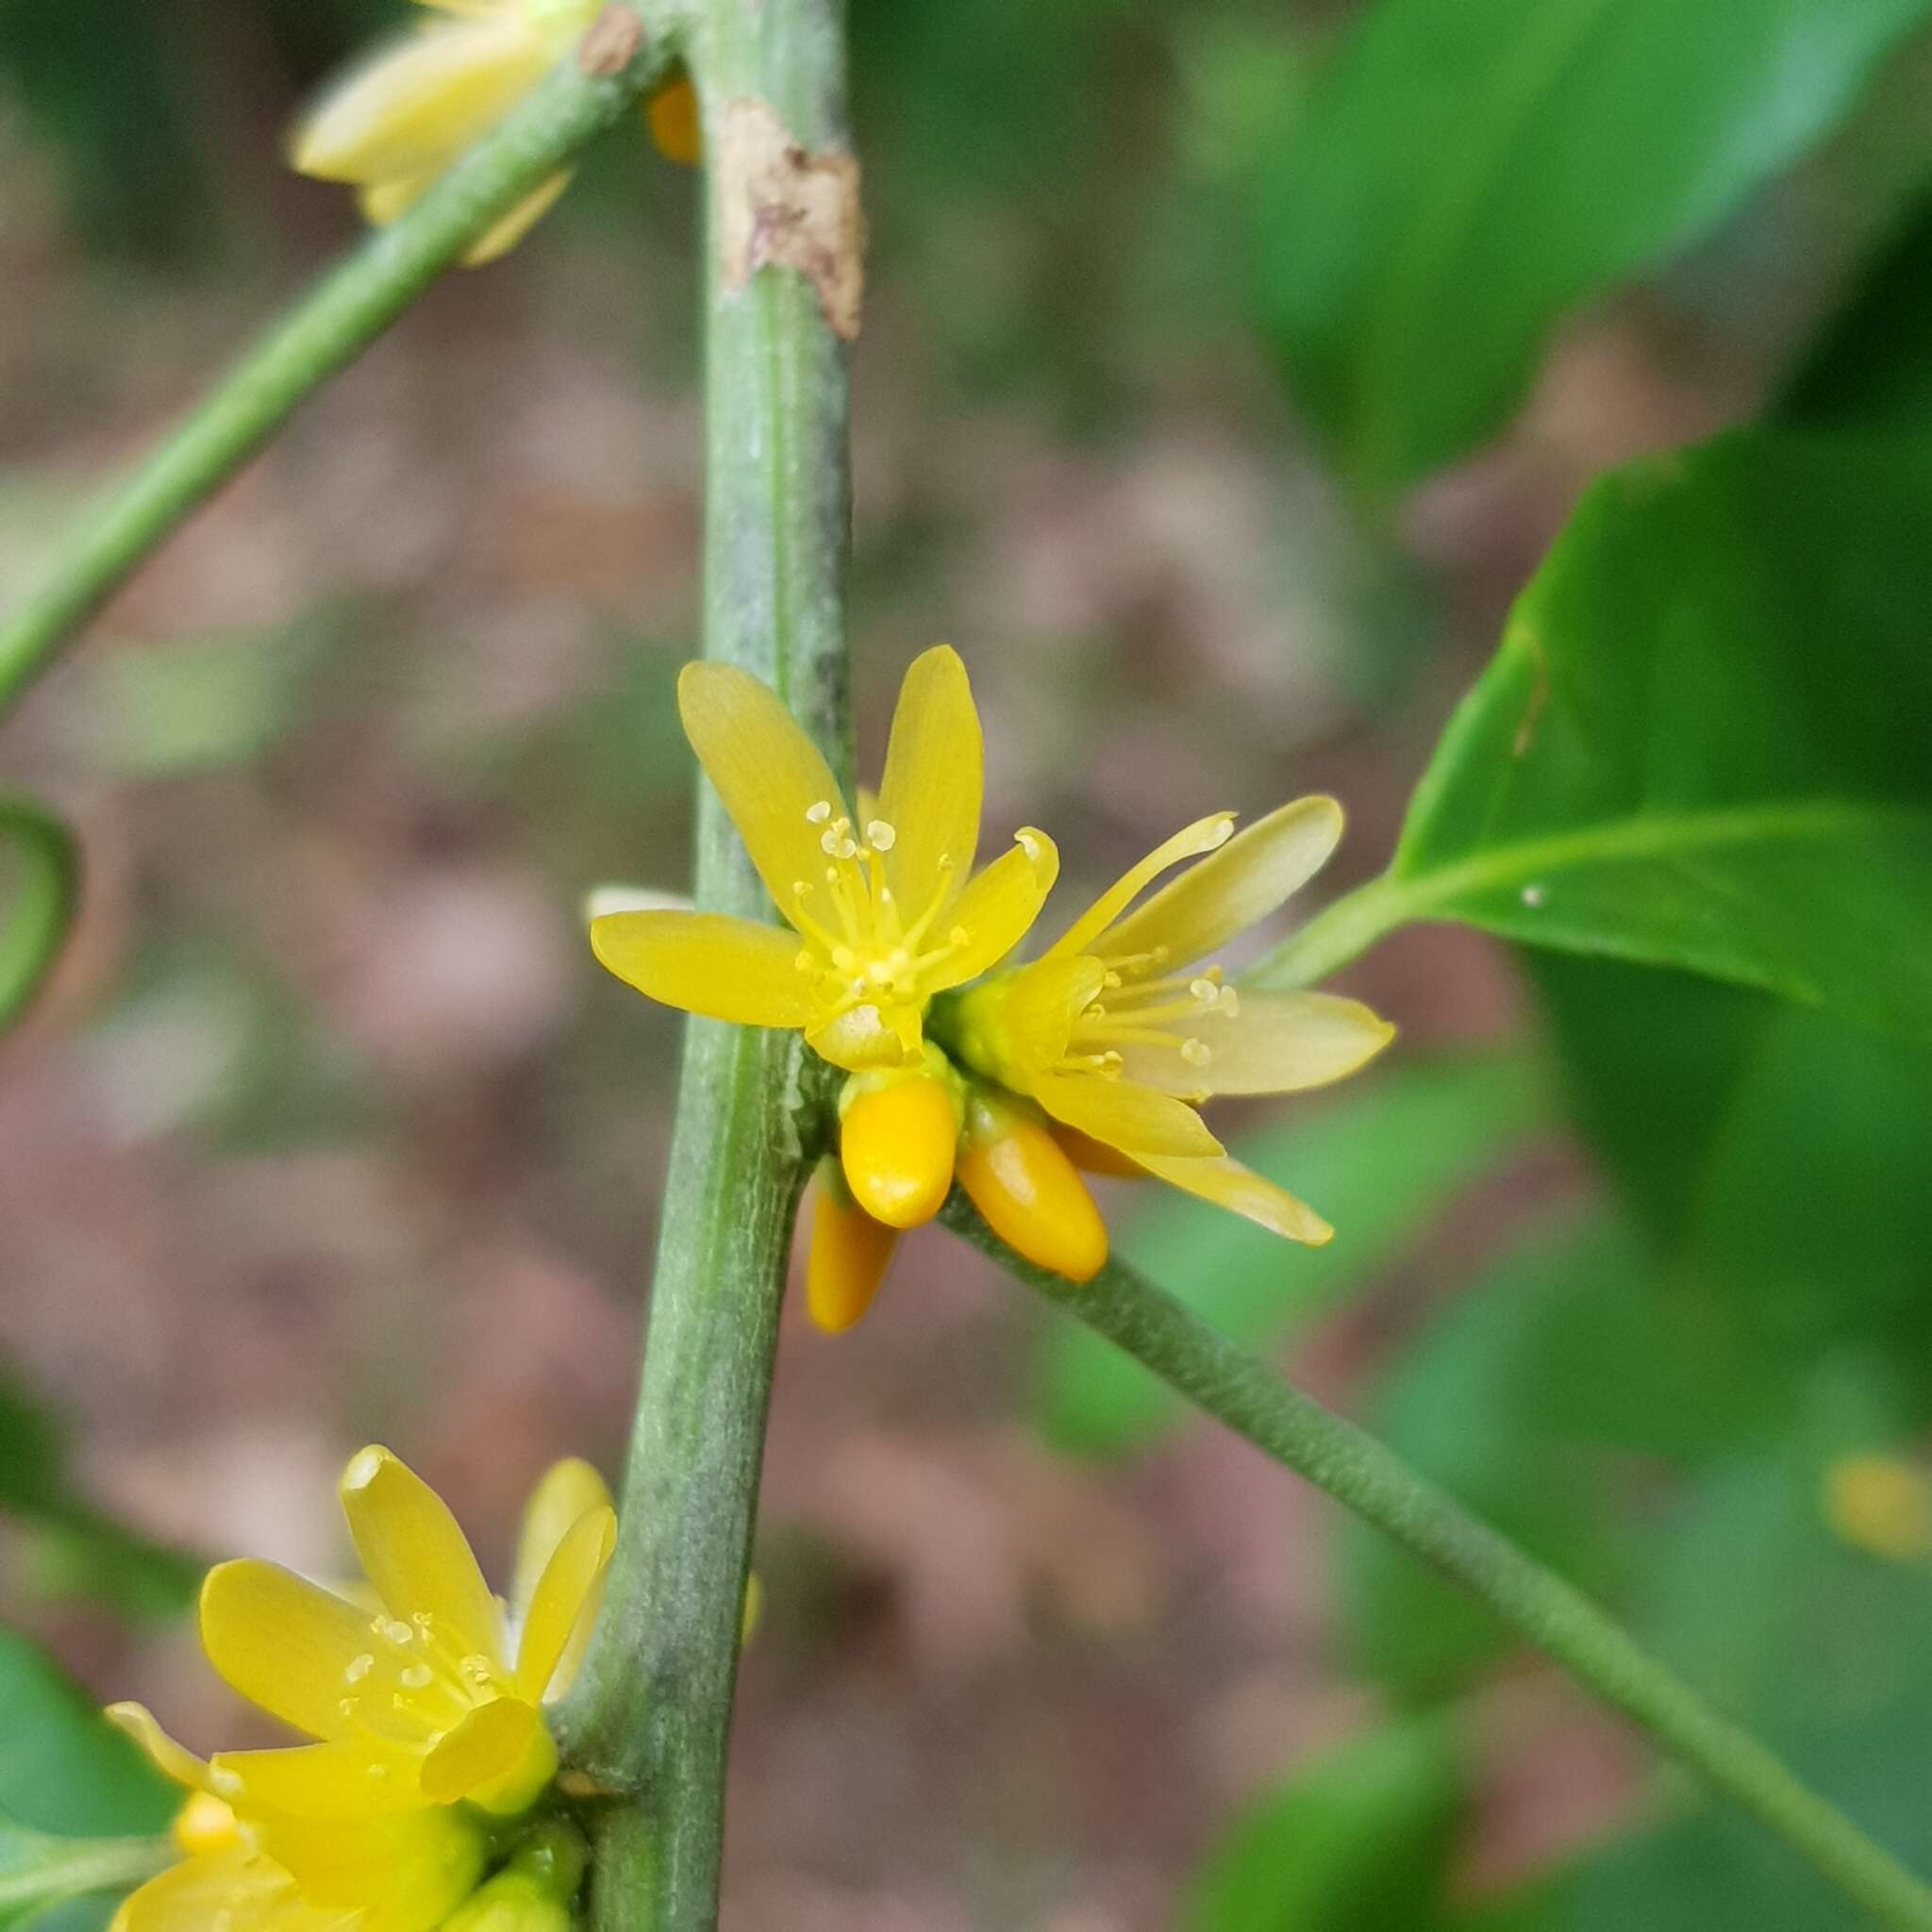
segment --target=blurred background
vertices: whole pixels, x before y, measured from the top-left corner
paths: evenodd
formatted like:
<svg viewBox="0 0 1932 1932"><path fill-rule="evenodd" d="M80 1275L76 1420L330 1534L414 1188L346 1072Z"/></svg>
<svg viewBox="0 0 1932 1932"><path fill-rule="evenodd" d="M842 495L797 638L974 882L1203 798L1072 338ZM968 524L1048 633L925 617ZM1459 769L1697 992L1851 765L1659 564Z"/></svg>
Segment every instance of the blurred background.
<svg viewBox="0 0 1932 1932"><path fill-rule="evenodd" d="M442 1490L500 1574L525 1487L560 1453L617 1466L634 1389L679 1025L593 968L577 908L593 883L686 884L692 774L670 691L696 640L695 180L622 128L512 258L440 285L154 560L0 733L0 770L76 822L89 867L82 923L49 992L0 1054L0 1610L100 1697L140 1696L200 1749L245 1729L183 1619L198 1553L259 1553L325 1575L345 1562L332 1480L357 1445L385 1440ZM1189 817L1333 790L1353 824L1312 904L1381 870L1441 725L1591 475L1753 418L1924 404L1932 8L1895 0L1684 9L1487 0L854 0L855 115L873 230L867 328L856 361L856 672L862 758L875 768L902 666L938 638L964 651L988 725L988 840L1036 822L1060 841L1067 907ZM744 1932L1155 1932L1805 1928L1857 1923L1773 1844L1658 1771L1636 1740L1459 1598L932 1231L908 1241L873 1317L835 1342L788 1310L758 1543L768 1615L742 1674L724 1923ZM1747 991L1430 926L1399 934L1341 981L1402 1025L1400 1046L1339 1093L1232 1117L1235 1140L1341 1227L1320 1255L1127 1188L1108 1199L1122 1248L1593 1591L1906 1854L1932 1857L1932 1521L1920 1437L1932 1412L1932 1054ZM288 121L326 73L407 9L377 0L19 0L0 17L0 590L17 596L73 512L355 235L347 197L284 170ZM0 1740L0 1804L71 1829L42 1756ZM32 1648L1 1638L0 1682L19 1707L65 1696Z"/></svg>

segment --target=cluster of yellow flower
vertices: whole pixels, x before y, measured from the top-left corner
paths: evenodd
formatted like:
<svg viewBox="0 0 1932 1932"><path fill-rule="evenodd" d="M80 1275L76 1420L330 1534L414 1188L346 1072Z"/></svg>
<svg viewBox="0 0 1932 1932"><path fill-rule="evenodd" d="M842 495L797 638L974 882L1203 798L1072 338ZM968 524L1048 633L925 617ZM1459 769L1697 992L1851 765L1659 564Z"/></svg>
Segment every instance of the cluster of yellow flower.
<svg viewBox="0 0 1932 1932"><path fill-rule="evenodd" d="M1043 832L1023 827L1010 849L974 875L982 798L982 735L963 663L941 645L916 658L904 679L877 797L849 804L822 756L769 688L740 669L703 661L686 666L678 687L684 728L790 929L712 914L669 909L613 911L592 919L591 945L607 968L654 999L720 1020L802 1031L808 1045L849 1075L840 1100L840 1158L821 1169L807 1275L810 1313L830 1331L856 1322L874 1296L899 1233L933 1218L957 1179L998 1235L1038 1265L1075 1280L1091 1279L1107 1258L1107 1230L1077 1169L1158 1177L1299 1241L1323 1242L1333 1231L1309 1207L1228 1156L1196 1110L1210 1096L1287 1092L1325 1084L1354 1072L1389 1041L1394 1029L1359 1003L1322 993L1237 991L1212 956L1275 908L1323 863L1341 838L1341 811L1329 797L1298 799L1236 833L1229 812L1197 820L1132 868L1031 964L1002 965L1034 923L1057 877L1058 853ZM1186 860L1199 862L1141 896Z"/></svg>
<svg viewBox="0 0 1932 1932"><path fill-rule="evenodd" d="M585 1861L582 1840L549 1797L558 1759L542 1707L573 1676L594 1617L617 1525L607 1489L589 1464L568 1459L547 1473L526 1509L508 1608L491 1593L460 1528L438 1496L386 1449L366 1447L348 1463L340 1492L368 1586L339 1595L265 1561L229 1561L209 1572L201 1597L201 1635L210 1661L239 1693L316 1741L197 1757L167 1736L142 1706L120 1704L108 1711L189 1793L174 1831L185 1857L137 1890L119 1909L112 1932L565 1932Z"/></svg>
<svg viewBox="0 0 1932 1932"><path fill-rule="evenodd" d="M355 186L362 211L373 224L387 225L414 204L477 140L498 124L594 21L603 0L420 0L447 18L430 22L379 51L331 89L296 129L290 157L299 173ZM678 76L655 92L645 103L645 120L658 147L674 160L692 164L700 154L696 98L688 79ZM491 226L464 255L466 265L480 266L509 251L559 197L572 178L568 168L550 176Z"/></svg>

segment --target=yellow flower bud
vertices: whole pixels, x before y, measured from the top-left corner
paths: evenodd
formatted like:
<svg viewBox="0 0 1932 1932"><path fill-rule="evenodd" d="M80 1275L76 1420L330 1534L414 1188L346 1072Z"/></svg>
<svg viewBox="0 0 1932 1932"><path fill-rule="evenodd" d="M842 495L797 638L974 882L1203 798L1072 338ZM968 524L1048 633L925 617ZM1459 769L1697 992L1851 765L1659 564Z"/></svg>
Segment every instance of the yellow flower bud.
<svg viewBox="0 0 1932 1932"><path fill-rule="evenodd" d="M685 165L696 166L702 158L703 147L699 105L694 87L687 75L682 75L649 94L644 107L645 122L655 145L668 159Z"/></svg>
<svg viewBox="0 0 1932 1932"><path fill-rule="evenodd" d="M977 1089L968 1099L966 1129L958 1154L958 1179L990 1225L1012 1248L1040 1266L1079 1283L1091 1279L1105 1262L1108 1248L1107 1230L1095 1202L1065 1152L1037 1120L989 1098Z"/></svg>
<svg viewBox="0 0 1932 1932"><path fill-rule="evenodd" d="M900 1231L924 1224L936 1215L950 1191L960 1120L949 1083L928 1073L898 1077L859 1076L849 1083L841 1119L841 1156L845 1180L858 1206L874 1220Z"/></svg>
<svg viewBox="0 0 1932 1932"><path fill-rule="evenodd" d="M858 1322L874 1301L896 1244L898 1231L870 1217L851 1200L835 1168L823 1168L816 1187L807 1265L807 1307L813 1323L826 1333L839 1333Z"/></svg>

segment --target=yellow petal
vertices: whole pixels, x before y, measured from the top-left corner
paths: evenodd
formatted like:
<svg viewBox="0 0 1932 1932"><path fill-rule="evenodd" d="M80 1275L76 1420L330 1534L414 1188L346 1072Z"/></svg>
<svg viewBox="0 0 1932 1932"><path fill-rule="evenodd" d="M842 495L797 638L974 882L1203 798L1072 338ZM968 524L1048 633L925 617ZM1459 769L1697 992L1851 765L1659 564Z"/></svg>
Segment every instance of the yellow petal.
<svg viewBox="0 0 1932 1932"><path fill-rule="evenodd" d="M808 1311L813 1323L825 1333L840 1333L858 1323L875 1298L898 1240L898 1231L874 1220L844 1195L841 1183L822 1181L815 1186L806 1279Z"/></svg>
<svg viewBox="0 0 1932 1932"><path fill-rule="evenodd" d="M1177 1050L1132 1045L1123 1049L1124 1076L1170 1093L1188 1096L1276 1093L1302 1091L1336 1081L1355 1072L1394 1039L1395 1028L1359 1002L1316 992L1271 994L1241 992L1234 1014L1215 1010L1174 1024L1207 1050L1207 1058L1198 1064L1183 1059Z"/></svg>
<svg viewBox="0 0 1932 1932"><path fill-rule="evenodd" d="M500 1697L478 1707L447 1733L424 1760L421 1769L421 1794L434 1805L452 1805L467 1799L497 1812L511 1813L526 1808L556 1773L557 1757L554 1743L536 1706L518 1697Z"/></svg>
<svg viewBox="0 0 1932 1932"><path fill-rule="evenodd" d="M364 184L441 171L491 127L543 75L551 53L543 38L518 13L434 26L390 45L332 88L295 129L290 158L297 172L322 178Z"/></svg>
<svg viewBox="0 0 1932 1932"><path fill-rule="evenodd" d="M1229 1157L1202 1160L1142 1157L1142 1163L1153 1175L1199 1197L1236 1212L1278 1235L1311 1245L1321 1245L1331 1240L1335 1229L1304 1202Z"/></svg>
<svg viewBox="0 0 1932 1932"><path fill-rule="evenodd" d="M908 1001L870 1002L836 1012L831 1018L809 1025L804 1034L808 1044L831 1064L855 1074L916 1064L922 1044L922 1004Z"/></svg>
<svg viewBox="0 0 1932 1932"><path fill-rule="evenodd" d="M209 1765L171 1738L146 1707L136 1702L121 1702L107 1707L105 1716L136 1741L154 1764L171 1780L202 1793L212 1790Z"/></svg>
<svg viewBox="0 0 1932 1932"><path fill-rule="evenodd" d="M1075 1281L1091 1280L1107 1259L1108 1236L1095 1202L1063 1150L1036 1120L976 1093L969 1100L967 1128L958 1158L959 1183L992 1230L1014 1250L1044 1269Z"/></svg>
<svg viewBox="0 0 1932 1932"><path fill-rule="evenodd" d="M1090 955L1043 959L968 989L960 997L953 1018L950 1043L961 1063L1015 1091L1025 1092L1067 1053L1074 1024L1085 1008L1102 991L1107 969Z"/></svg>
<svg viewBox="0 0 1932 1932"><path fill-rule="evenodd" d="M568 168L552 175L510 208L478 238L461 257L462 265L472 268L485 266L509 252L564 192L574 175Z"/></svg>
<svg viewBox="0 0 1932 1932"><path fill-rule="evenodd" d="M1148 1165L1150 1156L1189 1158L1211 1158L1223 1153L1222 1145L1192 1108L1183 1101L1129 1079L1092 1074L1051 1074L1035 1082L1033 1095L1053 1118Z"/></svg>
<svg viewBox="0 0 1932 1932"><path fill-rule="evenodd" d="M874 1220L901 1231L923 1224L937 1214L951 1188L959 1124L952 1095L941 1081L921 1073L860 1093L842 1108L840 1128L840 1154L844 1177L858 1206Z"/></svg>
<svg viewBox="0 0 1932 1932"><path fill-rule="evenodd" d="M615 975L659 1003L719 1019L769 1027L803 1027L812 1015L812 975L798 965L801 948L797 935L779 928L724 915L674 911L609 913L591 922L591 941L595 958Z"/></svg>
<svg viewBox="0 0 1932 1932"><path fill-rule="evenodd" d="M955 932L964 935L958 950L924 975L921 983L928 992L941 991L978 976L1005 958L1031 927L1058 875L1058 857L1055 843L1043 833L1027 826L1017 835L1015 845L978 874L942 918L948 936Z"/></svg>
<svg viewBox="0 0 1932 1932"><path fill-rule="evenodd" d="M476 1886L486 1858L483 1830L473 1815L454 1806L431 1805L380 1819L351 1822L305 1819L293 1814L273 1814L260 1823L260 1835L269 1858L285 1867L313 1907L358 1910L360 1932L429 1932Z"/></svg>
<svg viewBox="0 0 1932 1932"><path fill-rule="evenodd" d="M205 1932L217 1924L236 1932L323 1932L323 1928L345 1923L341 1914L304 1906L291 1876L278 1865L238 1843L185 1859L144 1883L123 1903L112 1921L112 1932Z"/></svg>
<svg viewBox="0 0 1932 1932"><path fill-rule="evenodd" d="M1340 841L1343 823L1341 808L1331 797L1310 796L1282 807L1251 824L1123 918L1108 935L1106 950L1112 957L1132 956L1165 948L1167 968L1174 971L1206 957L1273 912L1321 867Z"/></svg>
<svg viewBox="0 0 1932 1932"><path fill-rule="evenodd" d="M591 1510L612 1507L611 1494L601 1474L588 1460L568 1457L552 1465L535 1486L525 1505L521 1525L510 1596L512 1614L520 1625L526 1621L536 1589L564 1536Z"/></svg>
<svg viewBox="0 0 1932 1932"><path fill-rule="evenodd" d="M363 1610L277 1566L251 1558L218 1564L205 1578L200 1602L201 1636L210 1662L236 1691L273 1715L317 1738L330 1739L342 1734L348 1724L340 1707L346 1687L357 1683L370 1667L359 1662L371 1650L370 1620Z"/></svg>
<svg viewBox="0 0 1932 1932"><path fill-rule="evenodd" d="M374 1444L351 1458L340 1485L341 1501L364 1570L393 1619L405 1623L434 1619L431 1640L454 1647L458 1657L477 1653L500 1669L503 1663L502 1618L463 1533L444 1502L389 1450Z"/></svg>
<svg viewBox="0 0 1932 1932"><path fill-rule="evenodd" d="M685 730L781 913L793 908L797 883L820 883L828 860L821 841L828 829L815 808L827 805L833 817L845 815L842 794L823 757L774 693L756 677L735 666L699 660L685 666L678 681L678 701Z"/></svg>
<svg viewBox="0 0 1932 1932"><path fill-rule="evenodd" d="M275 1810L321 1819L363 1819L420 1806L416 1762L406 1752L384 1752L367 1737L288 1748L218 1753L210 1763L217 1789L249 1810Z"/></svg>
<svg viewBox="0 0 1932 1932"><path fill-rule="evenodd" d="M575 1633L592 1619L616 1536L617 1517L607 1502L586 1511L558 1542L534 1591L519 1644L514 1681L519 1696L534 1706L543 1700Z"/></svg>
<svg viewBox="0 0 1932 1932"><path fill-rule="evenodd" d="M1220 812L1204 817L1176 833L1134 866L1108 889L1042 957L1051 959L1097 949L1115 957L1122 950L1110 944L1097 948L1096 941L1155 878L1176 863L1220 847L1229 840L1234 822L1233 813Z"/></svg>
<svg viewBox="0 0 1932 1932"><path fill-rule="evenodd" d="M357 194L358 205L365 219L373 225L387 226L416 203L440 177L438 171L393 178L360 188Z"/></svg>
<svg viewBox="0 0 1932 1932"><path fill-rule="evenodd" d="M885 858L886 876L904 917L909 921L923 913L937 896L957 894L971 874L977 844L983 784L983 737L963 661L950 646L939 644L919 656L905 674L893 719L877 807L878 818L892 827L893 841Z"/></svg>

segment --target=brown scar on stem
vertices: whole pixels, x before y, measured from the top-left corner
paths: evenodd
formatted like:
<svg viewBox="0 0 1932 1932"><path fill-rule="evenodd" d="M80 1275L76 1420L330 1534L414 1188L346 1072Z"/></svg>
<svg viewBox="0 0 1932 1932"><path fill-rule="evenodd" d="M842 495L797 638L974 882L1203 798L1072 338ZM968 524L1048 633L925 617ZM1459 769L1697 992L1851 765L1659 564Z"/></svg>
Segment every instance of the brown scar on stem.
<svg viewBox="0 0 1932 1932"><path fill-rule="evenodd" d="M827 324L847 343L858 335L862 308L864 232L858 161L850 155L835 149L810 151L798 142L763 100L741 96L726 104L714 167L724 288L741 291L760 267L790 267L810 281Z"/></svg>
<svg viewBox="0 0 1932 1932"><path fill-rule="evenodd" d="M607 6L586 30L577 49L578 66L586 75L611 78L627 68L644 44L643 24L630 5L613 4Z"/></svg>

